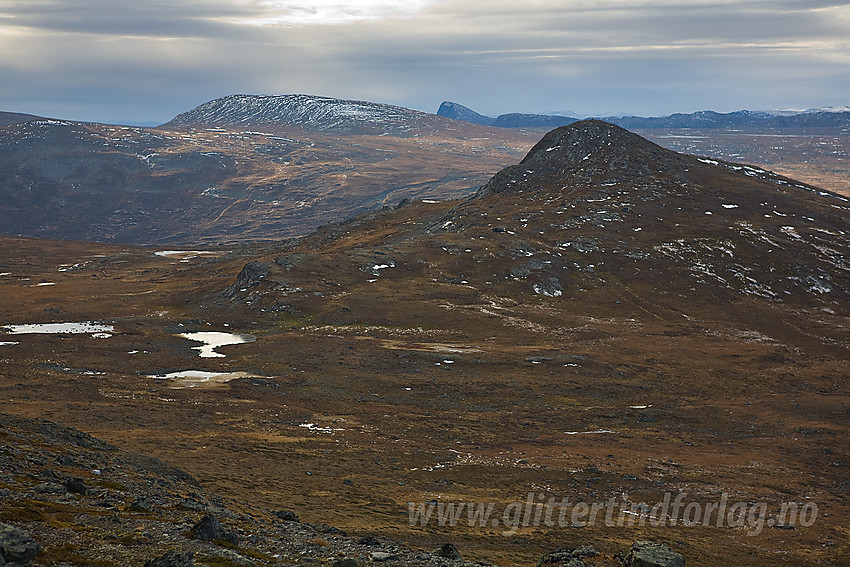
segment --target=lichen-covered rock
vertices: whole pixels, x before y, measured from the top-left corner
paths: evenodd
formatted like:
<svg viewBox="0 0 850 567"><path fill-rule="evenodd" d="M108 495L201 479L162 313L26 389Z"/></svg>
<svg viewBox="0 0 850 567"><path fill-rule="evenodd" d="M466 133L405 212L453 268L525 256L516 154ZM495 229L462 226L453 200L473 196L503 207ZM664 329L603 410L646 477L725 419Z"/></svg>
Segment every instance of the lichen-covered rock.
<svg viewBox="0 0 850 567"><path fill-rule="evenodd" d="M537 567L584 567L583 558L594 557L599 554L597 550L591 546L585 546L580 548L564 547L548 553L543 556L538 563Z"/></svg>
<svg viewBox="0 0 850 567"><path fill-rule="evenodd" d="M0 524L0 566L9 567L29 567L40 550L39 544L34 540L30 536L26 531L8 524Z"/></svg>
<svg viewBox="0 0 850 567"><path fill-rule="evenodd" d="M684 557L680 554L672 551L666 543L661 543L643 541L634 543L629 551L625 554L625 563L626 567L684 567L685 563Z"/></svg>
<svg viewBox="0 0 850 567"><path fill-rule="evenodd" d="M545 280L536 282L533 287L535 293L549 297L558 297L562 295L563 291L562 285L558 279L553 277L551 277Z"/></svg>

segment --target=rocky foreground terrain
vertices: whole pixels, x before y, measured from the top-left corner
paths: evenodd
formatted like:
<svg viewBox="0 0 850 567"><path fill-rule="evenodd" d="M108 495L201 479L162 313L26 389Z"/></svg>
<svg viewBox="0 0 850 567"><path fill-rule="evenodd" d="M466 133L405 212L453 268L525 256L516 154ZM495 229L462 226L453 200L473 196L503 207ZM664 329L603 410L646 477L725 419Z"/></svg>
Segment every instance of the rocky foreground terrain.
<svg viewBox="0 0 850 567"><path fill-rule="evenodd" d="M435 550L412 549L378 536L348 537L345 532L327 525L302 523L292 510L265 510L237 500L207 495L193 476L155 459L124 451L84 433L49 421L24 419L0 413L0 523L0 565L11 567L38 565L61 566L131 566L160 567L280 565L330 565L344 567L375 564L432 567L459 567L488 564L465 562L456 547L449 542ZM616 557L605 557L590 546L560 549L541 558L541 566L610 565L676 567L684 565L683 558L662 544L640 543Z"/></svg>

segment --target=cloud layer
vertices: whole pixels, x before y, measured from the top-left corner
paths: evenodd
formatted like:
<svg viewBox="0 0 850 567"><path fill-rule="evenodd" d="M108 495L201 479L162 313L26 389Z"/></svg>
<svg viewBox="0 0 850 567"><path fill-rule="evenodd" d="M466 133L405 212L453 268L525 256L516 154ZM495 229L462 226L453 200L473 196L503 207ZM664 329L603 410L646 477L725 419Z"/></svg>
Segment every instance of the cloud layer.
<svg viewBox="0 0 850 567"><path fill-rule="evenodd" d="M483 113L573 111L586 115L615 113L662 114L708 109L726 111L744 108L802 108L850 103L850 3L815 0L732 1L668 0L360 0L8 0L0 8L0 109L87 120L164 122L176 114L212 98L233 93L307 93L387 102L434 112L444 98L461 102Z"/></svg>

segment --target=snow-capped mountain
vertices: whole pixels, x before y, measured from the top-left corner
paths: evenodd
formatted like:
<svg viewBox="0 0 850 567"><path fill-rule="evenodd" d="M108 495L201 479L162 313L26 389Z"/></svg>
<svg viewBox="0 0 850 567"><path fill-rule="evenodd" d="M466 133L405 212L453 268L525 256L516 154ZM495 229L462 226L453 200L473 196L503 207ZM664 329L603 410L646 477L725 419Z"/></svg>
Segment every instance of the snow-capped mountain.
<svg viewBox="0 0 850 567"><path fill-rule="evenodd" d="M277 96L265 95L232 95L210 101L178 116L163 126L173 128L191 126L225 126L300 127L316 131L350 133L408 135L445 128L449 123L443 118L427 113L387 104L299 94Z"/></svg>

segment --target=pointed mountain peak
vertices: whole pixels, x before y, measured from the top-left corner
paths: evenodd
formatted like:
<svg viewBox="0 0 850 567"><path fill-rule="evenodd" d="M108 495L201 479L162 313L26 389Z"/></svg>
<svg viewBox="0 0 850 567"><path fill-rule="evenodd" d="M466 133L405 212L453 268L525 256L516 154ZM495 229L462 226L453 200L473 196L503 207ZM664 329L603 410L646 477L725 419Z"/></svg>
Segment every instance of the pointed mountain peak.
<svg viewBox="0 0 850 567"><path fill-rule="evenodd" d="M682 180L686 171L695 162L695 158L667 150L635 134L615 125L595 119L576 122L550 131L529 152L519 164L505 169L492 178L482 191L498 193L507 190L530 190L542 184L558 183L577 185L620 182L629 179L643 178L660 175Z"/></svg>
<svg viewBox="0 0 850 567"><path fill-rule="evenodd" d="M588 119L557 128L546 134L530 151L521 163L525 164L546 161L558 161L572 163L579 163L588 159L601 150L606 150L620 153L624 151L634 151L639 149L660 148L651 142L616 125L596 119Z"/></svg>

